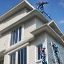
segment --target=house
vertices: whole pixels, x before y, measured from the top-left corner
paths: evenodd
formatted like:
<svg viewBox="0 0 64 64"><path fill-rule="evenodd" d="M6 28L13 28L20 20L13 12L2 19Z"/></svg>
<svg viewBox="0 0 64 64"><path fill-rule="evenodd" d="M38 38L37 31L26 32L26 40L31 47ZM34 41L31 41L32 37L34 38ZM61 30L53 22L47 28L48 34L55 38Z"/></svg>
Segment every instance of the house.
<svg viewBox="0 0 64 64"><path fill-rule="evenodd" d="M46 14L43 14L31 5L28 1L25 0L23 1L9 11L0 17L0 64L62 64L64 63L63 59L64 61L64 35L57 25L54 20L49 20L51 19L47 16L44 15Z"/></svg>

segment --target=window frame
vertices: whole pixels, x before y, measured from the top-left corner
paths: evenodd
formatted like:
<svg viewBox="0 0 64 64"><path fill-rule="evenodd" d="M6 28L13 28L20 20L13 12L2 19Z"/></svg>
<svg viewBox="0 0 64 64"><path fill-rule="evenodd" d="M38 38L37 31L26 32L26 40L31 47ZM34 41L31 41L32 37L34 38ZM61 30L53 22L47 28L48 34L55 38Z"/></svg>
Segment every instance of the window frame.
<svg viewBox="0 0 64 64"><path fill-rule="evenodd" d="M28 46L26 47L22 47L24 48L18 49L18 50L11 53L9 55L10 60L8 61L12 61L11 60L10 56L11 57L10 55L14 53L16 53L16 55L15 64L18 64L18 51L22 50L22 49L26 48L26 64L28 64L28 49L27 51ZM25 51L24 50L24 52L25 52Z"/></svg>
<svg viewBox="0 0 64 64"><path fill-rule="evenodd" d="M11 54L10 55L10 64L12 63L12 59L11 61L12 57L13 59L12 55L15 54L15 64L16 64L16 52L15 52Z"/></svg>
<svg viewBox="0 0 64 64"><path fill-rule="evenodd" d="M42 58L38 59L38 46L41 45L42 45L43 48L43 43L39 43L41 44L36 45L36 62L39 61L43 60L41 59Z"/></svg>
<svg viewBox="0 0 64 64"><path fill-rule="evenodd" d="M9 39L10 43L8 47L12 46L16 44L21 41L23 41L24 37L24 24L19 26L18 26L11 30L10 34L10 41ZM12 32L18 28L18 38L19 40L19 27L21 27L21 40L20 41L18 40L17 43L13 44L12 40L11 39L12 39L11 35L12 37Z"/></svg>

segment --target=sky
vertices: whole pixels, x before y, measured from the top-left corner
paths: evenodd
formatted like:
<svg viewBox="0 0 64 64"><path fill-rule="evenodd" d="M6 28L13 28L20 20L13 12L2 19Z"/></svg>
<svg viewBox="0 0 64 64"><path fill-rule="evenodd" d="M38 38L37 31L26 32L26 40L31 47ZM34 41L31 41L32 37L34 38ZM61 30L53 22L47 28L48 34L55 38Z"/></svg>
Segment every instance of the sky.
<svg viewBox="0 0 64 64"><path fill-rule="evenodd" d="M46 13L50 15L50 16L57 24L62 32L64 33L64 0L27 0L35 7L37 7L36 3L40 1L42 1L46 2L46 1L50 3L45 5L44 4L44 9ZM22 1L23 0L0 0L0 16L7 12L8 11Z"/></svg>

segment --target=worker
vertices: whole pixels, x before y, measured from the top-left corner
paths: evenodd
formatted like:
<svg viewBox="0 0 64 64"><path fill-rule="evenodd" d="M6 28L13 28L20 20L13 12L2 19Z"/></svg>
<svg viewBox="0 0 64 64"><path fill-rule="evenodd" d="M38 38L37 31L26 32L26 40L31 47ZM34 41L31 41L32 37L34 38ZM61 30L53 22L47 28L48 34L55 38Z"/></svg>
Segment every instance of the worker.
<svg viewBox="0 0 64 64"><path fill-rule="evenodd" d="M41 56L42 62L44 64L46 64L45 58L46 60L45 48L44 48L39 52L41 52Z"/></svg>
<svg viewBox="0 0 64 64"><path fill-rule="evenodd" d="M44 10L44 9L43 5L46 4L48 4L48 2L38 2L37 5L38 5L38 9Z"/></svg>

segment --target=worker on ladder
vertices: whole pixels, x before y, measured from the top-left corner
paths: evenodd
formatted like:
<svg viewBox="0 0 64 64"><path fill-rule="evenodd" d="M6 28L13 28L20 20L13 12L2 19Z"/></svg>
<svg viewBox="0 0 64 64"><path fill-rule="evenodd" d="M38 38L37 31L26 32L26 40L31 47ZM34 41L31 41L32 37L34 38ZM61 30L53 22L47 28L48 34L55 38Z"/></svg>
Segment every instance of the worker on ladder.
<svg viewBox="0 0 64 64"><path fill-rule="evenodd" d="M52 46L56 57L59 64L61 64L60 59L58 53L59 53L58 48L54 43Z"/></svg>

